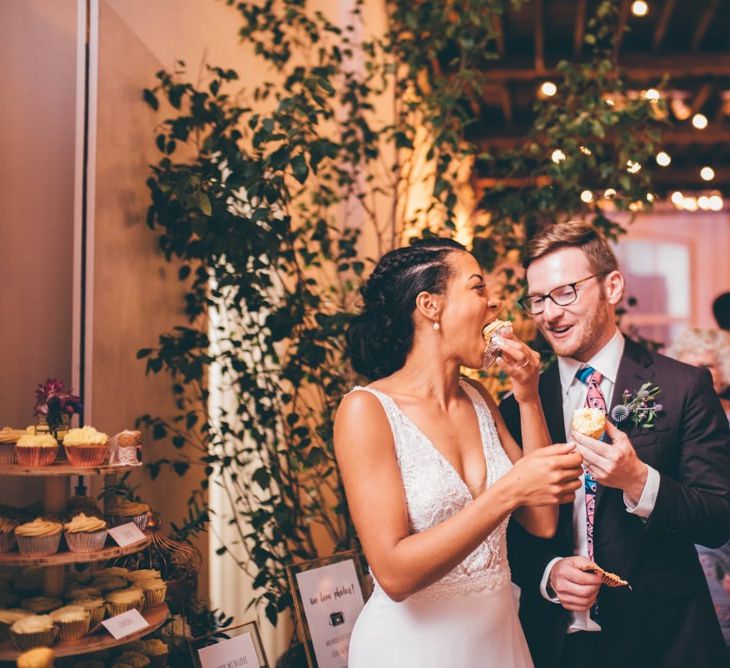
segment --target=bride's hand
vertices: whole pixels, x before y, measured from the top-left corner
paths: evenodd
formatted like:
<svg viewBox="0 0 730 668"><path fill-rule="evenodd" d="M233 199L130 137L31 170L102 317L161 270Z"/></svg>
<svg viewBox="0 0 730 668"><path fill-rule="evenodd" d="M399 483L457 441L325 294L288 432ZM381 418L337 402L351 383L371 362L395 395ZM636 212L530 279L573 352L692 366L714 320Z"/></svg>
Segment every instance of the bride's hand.
<svg viewBox="0 0 730 668"><path fill-rule="evenodd" d="M492 341L499 346L501 353L495 362L510 377L515 398L518 403L527 403L539 400L538 385L540 366L540 358L539 354L517 338L512 333L505 336L495 336Z"/></svg>
<svg viewBox="0 0 730 668"><path fill-rule="evenodd" d="M574 451L574 444L556 444L543 447L518 459L505 478L511 478L515 485L514 493L517 506L542 506L566 503L573 500L575 492L581 485L580 481L582 456Z"/></svg>

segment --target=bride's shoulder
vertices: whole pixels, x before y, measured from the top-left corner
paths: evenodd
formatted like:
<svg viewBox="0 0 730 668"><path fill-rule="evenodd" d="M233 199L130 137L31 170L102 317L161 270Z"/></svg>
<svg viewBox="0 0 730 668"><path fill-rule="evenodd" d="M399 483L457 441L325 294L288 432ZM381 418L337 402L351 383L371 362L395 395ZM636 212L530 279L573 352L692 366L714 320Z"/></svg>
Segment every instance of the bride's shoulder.
<svg viewBox="0 0 730 668"><path fill-rule="evenodd" d="M467 385L478 392L481 397L485 402L490 411L495 411L497 408L495 400L486 388L478 381L474 379L463 376L461 378L461 382Z"/></svg>

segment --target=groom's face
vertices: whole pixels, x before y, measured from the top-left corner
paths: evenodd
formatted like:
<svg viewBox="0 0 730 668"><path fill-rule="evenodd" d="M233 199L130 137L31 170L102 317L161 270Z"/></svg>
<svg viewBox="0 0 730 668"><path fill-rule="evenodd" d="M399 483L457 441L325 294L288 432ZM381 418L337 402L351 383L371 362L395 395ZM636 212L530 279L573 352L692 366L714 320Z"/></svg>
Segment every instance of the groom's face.
<svg viewBox="0 0 730 668"><path fill-rule="evenodd" d="M559 306L550 299L545 299L543 312L533 316L537 326L556 354L581 360L587 361L607 343L615 329L615 314L614 299L606 296L605 277L597 276L576 285L577 299L569 305ZM559 249L534 261L527 270L528 294L545 296L558 287L574 284L596 273L582 249L573 247Z"/></svg>

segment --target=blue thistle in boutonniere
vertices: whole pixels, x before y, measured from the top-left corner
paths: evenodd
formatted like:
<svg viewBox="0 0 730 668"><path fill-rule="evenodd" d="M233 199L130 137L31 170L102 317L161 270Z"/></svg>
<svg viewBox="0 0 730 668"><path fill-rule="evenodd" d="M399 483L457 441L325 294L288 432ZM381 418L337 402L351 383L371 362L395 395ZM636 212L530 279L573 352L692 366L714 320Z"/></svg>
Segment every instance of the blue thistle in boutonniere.
<svg viewBox="0 0 730 668"><path fill-rule="evenodd" d="M615 405L611 411L611 416L615 423L619 424L629 419L637 427L649 430L654 428L657 415L663 410L663 406L655 401L661 392L660 388L650 382L645 382L635 394L627 389L622 393L622 403Z"/></svg>

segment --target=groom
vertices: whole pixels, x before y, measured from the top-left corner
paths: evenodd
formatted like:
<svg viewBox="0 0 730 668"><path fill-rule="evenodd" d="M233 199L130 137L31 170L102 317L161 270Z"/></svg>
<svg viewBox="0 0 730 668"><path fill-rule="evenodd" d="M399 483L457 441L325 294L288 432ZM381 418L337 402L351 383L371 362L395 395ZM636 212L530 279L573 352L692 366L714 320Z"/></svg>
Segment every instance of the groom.
<svg viewBox="0 0 730 668"><path fill-rule="evenodd" d="M551 225L530 242L525 262L528 291L522 302L558 358L540 377L540 394L553 442L575 441L590 475L572 504L561 505L557 533L551 540L533 538L512 522L509 537L509 556L514 581L522 588L520 617L537 668L604 667L719 668L730 663L694 544L716 547L730 539L730 431L707 370L693 368L651 352L621 335L616 325L616 308L623 296L624 280L609 244L588 225L572 222ZM650 414L636 410L616 427L607 424L605 442L570 433L573 411L589 405L607 410L631 399L646 381L660 389L655 401L648 400L646 408L662 404L653 423L640 422ZM601 586L599 576L582 570L589 560L629 581L632 589ZM508 397L500 407L511 432L520 439L519 411L516 402Z"/></svg>

